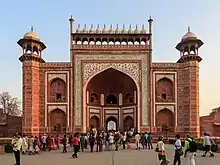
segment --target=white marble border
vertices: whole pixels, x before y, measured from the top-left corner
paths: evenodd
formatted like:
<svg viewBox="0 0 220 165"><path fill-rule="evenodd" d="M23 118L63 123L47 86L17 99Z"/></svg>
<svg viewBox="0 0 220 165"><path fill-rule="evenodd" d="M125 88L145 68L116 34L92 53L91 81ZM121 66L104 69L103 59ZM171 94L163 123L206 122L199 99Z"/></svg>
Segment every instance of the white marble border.
<svg viewBox="0 0 220 165"><path fill-rule="evenodd" d="M75 125L80 126L82 125L82 107L83 109L82 101L83 95L82 90L83 92L82 79L83 74L82 72L82 68L81 64L82 60L86 61L87 60L92 61L90 60L102 61L119 62L119 61L123 62L139 60L141 61L141 66L142 70L140 70L142 79L141 84L137 81L139 90L140 90L139 86L141 85L142 89L142 96L138 97L138 104L140 104L140 97L144 100L146 100L147 101L142 101L142 125L147 127L148 123L148 94L148 72L149 74L148 58L147 54L118 54L110 55L112 54L106 55L87 55L75 54L75 58L74 83L74 95L75 95L74 99L75 107L74 105L75 117ZM140 126L140 120L138 120L138 127L141 127ZM140 108L138 108L138 111L140 111ZM138 112L139 116L140 112Z"/></svg>
<svg viewBox="0 0 220 165"><path fill-rule="evenodd" d="M69 71L46 71L45 74L45 127L47 127L48 114L49 112L48 113L48 109L47 105L57 105L55 104L60 105L66 104L67 105L66 107L67 111L66 109L67 125L68 128L70 124L69 117L70 114L69 109L69 95L70 91L69 84ZM48 85L49 81L48 83L48 78L49 74L56 74L58 75L63 74L67 74L67 83L66 81L67 89L67 103L48 103L47 99L47 95L48 89L47 90ZM60 78L57 76L55 76L56 79L56 77Z"/></svg>
<svg viewBox="0 0 220 165"><path fill-rule="evenodd" d="M176 71L172 72L168 72L164 71L165 72L160 71L157 71L153 72L153 101L154 103L153 107L154 117L153 115L154 119L153 125L155 128L156 124L156 105L166 105L170 104L168 105L172 104L174 105L175 113L174 112L175 116L175 126L177 127L178 114L177 113L177 93L178 95L177 90L177 73ZM174 93L175 91L175 102L169 103L157 102L156 104L155 100L155 96L156 80L156 74L160 74L164 76L161 78L166 77L166 74L174 74L175 78L174 81L175 89Z"/></svg>

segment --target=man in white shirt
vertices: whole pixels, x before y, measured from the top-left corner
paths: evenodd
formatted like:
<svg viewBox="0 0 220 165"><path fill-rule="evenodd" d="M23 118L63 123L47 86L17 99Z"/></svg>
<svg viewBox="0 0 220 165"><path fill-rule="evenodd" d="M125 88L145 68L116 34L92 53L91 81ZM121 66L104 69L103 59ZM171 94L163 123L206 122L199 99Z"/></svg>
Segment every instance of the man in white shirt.
<svg viewBox="0 0 220 165"><path fill-rule="evenodd" d="M44 134L41 139L42 141L43 147L43 151L46 151L46 142L47 138L46 134Z"/></svg>
<svg viewBox="0 0 220 165"><path fill-rule="evenodd" d="M208 152L210 153L210 157L214 157L214 155L211 150L212 141L209 135L210 134L204 133L203 144L205 153L204 151L204 154L201 156L205 157Z"/></svg>
<svg viewBox="0 0 220 165"><path fill-rule="evenodd" d="M23 141L20 134L18 134L17 137L13 138L12 142L13 150L16 162L16 164L14 165L20 165L20 152L22 145Z"/></svg>
<svg viewBox="0 0 220 165"><path fill-rule="evenodd" d="M181 145L180 135L177 134L175 137L176 137L176 141L174 145L174 160L173 165L177 165L175 164L178 163L178 165L182 164L181 163L180 155L181 157L180 153L182 149L182 143Z"/></svg>

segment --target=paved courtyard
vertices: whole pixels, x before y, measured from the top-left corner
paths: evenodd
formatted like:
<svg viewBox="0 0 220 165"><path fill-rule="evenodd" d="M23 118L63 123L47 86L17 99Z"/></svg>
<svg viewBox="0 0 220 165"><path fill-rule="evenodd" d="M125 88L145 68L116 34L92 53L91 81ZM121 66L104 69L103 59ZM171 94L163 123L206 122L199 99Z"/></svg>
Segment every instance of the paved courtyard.
<svg viewBox="0 0 220 165"><path fill-rule="evenodd" d="M137 151L134 149L131 149L127 150L121 150L117 152L113 152L109 151L97 153L96 152L92 153L90 153L87 151L82 153L82 152L79 153L79 157L77 159L73 159L71 156L71 152L67 153L64 154L59 151L45 152L38 155L29 156L29 155L22 156L22 165L62 165L60 164L67 165L92 165L90 164L99 165L157 165L158 163L157 159L157 155L154 151L147 150L143 150ZM206 157L206 158L201 157L202 152L198 152L196 157L196 161L197 165L219 165L220 163L220 154L215 154L217 155L213 158ZM13 165L14 161L13 154L1 154L0 157L0 164L3 165ZM172 161L173 155L173 146L170 145L165 147L168 153L168 159Z"/></svg>

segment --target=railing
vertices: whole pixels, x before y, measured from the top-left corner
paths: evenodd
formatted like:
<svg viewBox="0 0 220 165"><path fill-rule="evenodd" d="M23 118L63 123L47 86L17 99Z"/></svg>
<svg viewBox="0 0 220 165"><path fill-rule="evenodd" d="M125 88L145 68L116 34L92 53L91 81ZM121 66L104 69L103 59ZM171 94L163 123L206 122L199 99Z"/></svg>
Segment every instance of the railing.
<svg viewBox="0 0 220 165"><path fill-rule="evenodd" d="M65 96L62 96L62 97L58 99L54 96L50 96L48 99L48 102L66 102L67 100Z"/></svg>

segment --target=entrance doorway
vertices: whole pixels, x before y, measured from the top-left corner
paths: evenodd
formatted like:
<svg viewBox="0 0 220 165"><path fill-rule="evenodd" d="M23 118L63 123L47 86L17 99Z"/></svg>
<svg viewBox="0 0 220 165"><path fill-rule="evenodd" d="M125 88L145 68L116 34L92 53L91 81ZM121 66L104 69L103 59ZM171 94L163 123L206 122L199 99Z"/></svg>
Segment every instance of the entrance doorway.
<svg viewBox="0 0 220 165"><path fill-rule="evenodd" d="M111 116L107 118L106 121L106 130L109 131L116 131L118 127L117 120L115 117Z"/></svg>
<svg viewBox="0 0 220 165"><path fill-rule="evenodd" d="M132 117L131 116L127 116L127 118L126 116L123 123L124 125L124 130L131 130L129 129L134 128L134 121Z"/></svg>

